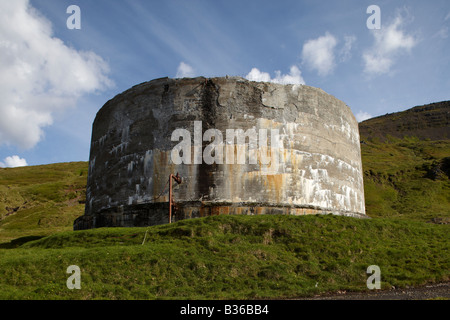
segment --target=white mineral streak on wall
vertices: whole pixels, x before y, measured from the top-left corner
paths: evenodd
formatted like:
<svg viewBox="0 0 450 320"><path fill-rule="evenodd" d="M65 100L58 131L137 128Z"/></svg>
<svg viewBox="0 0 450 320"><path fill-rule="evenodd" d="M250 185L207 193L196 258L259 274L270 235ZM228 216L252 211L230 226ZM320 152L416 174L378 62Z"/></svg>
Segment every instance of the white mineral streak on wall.
<svg viewBox="0 0 450 320"><path fill-rule="evenodd" d="M302 192L287 198L287 202L291 204L300 205L307 203L314 206L331 209L338 206L347 211L359 211L364 209L355 205L358 203L358 193L348 185L338 189L334 193L335 186L343 183L334 179L328 175L328 166L337 167L340 172L349 174L346 180L354 182L353 176L361 175L360 168L344 161L325 154L315 153L299 150L292 150L294 145L299 142L304 144L307 139L309 143L311 138L299 131L299 127L305 127L298 123L289 122L284 124L280 136L280 140L285 148L280 148L276 151L282 152L279 163L271 173L273 174L288 173L294 173L294 174L287 179L281 179L284 181L282 189L288 189L301 190ZM267 128L280 126L281 125L264 119L258 119L258 126ZM338 130L344 134L346 138L351 138L351 132L349 124L338 127L334 127L334 130ZM264 179L263 173L268 174L267 168L263 167L261 171L251 175L252 180L256 176L260 176L259 179ZM268 152L269 148L259 148L257 152ZM353 206L350 198L355 199ZM310 147L310 145L305 145L305 147ZM295 173L299 175L296 177Z"/></svg>

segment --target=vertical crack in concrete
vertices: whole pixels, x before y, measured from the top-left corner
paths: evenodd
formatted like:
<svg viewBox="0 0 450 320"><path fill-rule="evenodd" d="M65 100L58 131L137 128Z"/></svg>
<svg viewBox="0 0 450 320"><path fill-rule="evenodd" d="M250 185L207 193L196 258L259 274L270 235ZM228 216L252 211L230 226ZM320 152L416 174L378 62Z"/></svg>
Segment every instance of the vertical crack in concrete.
<svg viewBox="0 0 450 320"><path fill-rule="evenodd" d="M219 89L211 79L207 79L202 87L201 96L201 119L197 119L202 121L202 137L207 129L215 129L216 127L218 99L219 95ZM196 187L198 194L202 200L209 200L210 187L214 184L214 178L212 174L215 171L217 164L209 165L208 166L203 160L197 171L197 185ZM210 142L206 141L202 141L202 152Z"/></svg>

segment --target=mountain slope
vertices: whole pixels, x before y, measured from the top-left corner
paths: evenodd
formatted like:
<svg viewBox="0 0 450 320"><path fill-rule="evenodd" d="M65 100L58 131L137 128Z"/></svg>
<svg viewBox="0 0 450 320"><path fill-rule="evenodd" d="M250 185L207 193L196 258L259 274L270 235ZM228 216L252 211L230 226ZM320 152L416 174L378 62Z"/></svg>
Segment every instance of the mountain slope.
<svg viewBox="0 0 450 320"><path fill-rule="evenodd" d="M446 101L423 106L419 106L405 111L378 117L364 121L359 124L361 139L361 146L365 188L366 211L369 216L394 216L425 221L444 222L449 222L450 218L450 127L449 123L450 101Z"/></svg>
<svg viewBox="0 0 450 320"><path fill-rule="evenodd" d="M87 162L72 162L38 166L33 166L18 168L0 168L0 243L22 237L31 236L42 236L65 230L72 230L74 219L83 214L88 166Z"/></svg>
<svg viewBox="0 0 450 320"><path fill-rule="evenodd" d="M381 141L385 141L389 136L398 138L411 137L416 137L422 140L428 139L433 140L446 140L450 139L450 100L426 105L414 107L405 111L388 114L363 121L359 125L360 133L362 140L379 138Z"/></svg>

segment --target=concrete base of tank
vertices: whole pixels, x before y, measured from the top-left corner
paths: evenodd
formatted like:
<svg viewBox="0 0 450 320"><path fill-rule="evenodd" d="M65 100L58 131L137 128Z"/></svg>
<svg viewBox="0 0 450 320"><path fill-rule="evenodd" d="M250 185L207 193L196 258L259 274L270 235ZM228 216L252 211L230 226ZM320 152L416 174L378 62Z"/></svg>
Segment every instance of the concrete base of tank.
<svg viewBox="0 0 450 320"><path fill-rule="evenodd" d="M264 214L289 215L297 215L295 216L318 214L326 215L330 214L344 216L359 218L368 218L367 215L359 213L346 211L337 211L334 209L326 209L313 206L298 206L275 204L253 203L255 204L241 203L227 203L219 204L215 202L189 202L187 203L176 203L173 208L172 213L172 222L176 222L181 220L195 218L211 216L223 214L230 215L260 215ZM105 210L94 215L79 217L74 223L74 230L80 230L104 227L140 227L164 224L169 223L169 204L166 202L159 203L123 206Z"/></svg>

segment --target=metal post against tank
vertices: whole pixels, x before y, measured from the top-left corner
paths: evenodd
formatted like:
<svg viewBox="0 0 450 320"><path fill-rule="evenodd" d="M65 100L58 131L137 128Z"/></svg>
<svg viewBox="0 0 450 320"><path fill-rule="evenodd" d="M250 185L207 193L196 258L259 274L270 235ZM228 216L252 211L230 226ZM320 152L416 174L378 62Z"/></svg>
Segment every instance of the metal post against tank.
<svg viewBox="0 0 450 320"><path fill-rule="evenodd" d="M181 184L182 180L177 171L177 173L176 175L170 174L169 179L169 223L171 223L172 213L173 200L172 183L172 179L176 181L179 184Z"/></svg>

